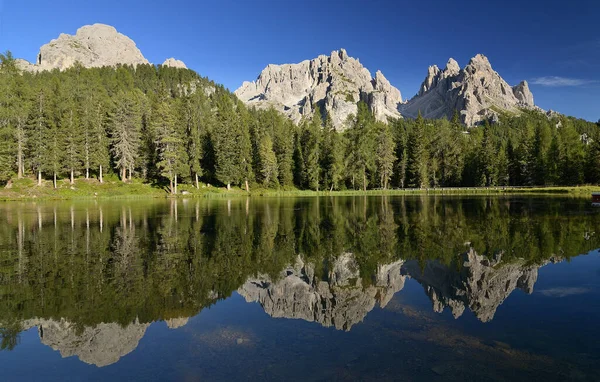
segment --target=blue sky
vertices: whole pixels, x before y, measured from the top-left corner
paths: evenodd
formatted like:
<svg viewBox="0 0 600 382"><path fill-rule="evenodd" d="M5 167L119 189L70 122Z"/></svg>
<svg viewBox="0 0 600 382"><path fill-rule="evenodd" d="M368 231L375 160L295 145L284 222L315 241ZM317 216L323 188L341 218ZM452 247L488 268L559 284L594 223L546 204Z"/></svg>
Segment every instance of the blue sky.
<svg viewBox="0 0 600 382"><path fill-rule="evenodd" d="M0 0L0 51L11 50L15 56L34 61L39 47L62 33L74 34L80 26L98 22L112 25L133 39L148 60L157 64L171 56L184 61L190 68L234 90L245 80L253 80L267 64L299 62L344 47L349 55L359 59L373 74L379 69L402 92L403 98L411 98L416 92L430 64L444 65L451 56L463 67L477 53L486 54L495 69L512 85L524 79L528 80L538 106L594 121L600 120L600 0L544 1L513 0L495 1L410 1L294 0L136 1L76 1L58 0L50 1Z"/></svg>

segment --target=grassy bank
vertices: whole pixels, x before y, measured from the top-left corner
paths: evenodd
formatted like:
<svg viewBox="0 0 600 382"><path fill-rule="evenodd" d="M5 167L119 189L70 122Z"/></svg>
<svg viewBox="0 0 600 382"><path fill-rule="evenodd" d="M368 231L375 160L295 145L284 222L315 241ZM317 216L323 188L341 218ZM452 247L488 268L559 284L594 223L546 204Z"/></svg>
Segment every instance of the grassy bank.
<svg viewBox="0 0 600 382"><path fill-rule="evenodd" d="M35 180L29 178L11 181L8 186L0 189L0 200L49 199L121 198L161 198L172 197L163 186L146 183L135 179L131 182L123 183L115 177L108 177L103 184L95 180L76 179L74 186L70 184L68 180L59 180L57 189L53 189L51 181L44 181L42 185L38 186ZM512 194L567 195L589 197L592 192L600 192L600 186L575 186L573 187L500 187L478 188L470 187L458 188L401 189L387 190L369 190L365 192L357 190L330 191L316 191L291 189L279 190L255 188L251 190L250 196L278 197L339 196L376 195L477 195ZM244 190L237 188L228 191L224 188L204 185L199 189L187 184L181 184L179 188L179 193L176 197L213 197L244 196L248 195Z"/></svg>

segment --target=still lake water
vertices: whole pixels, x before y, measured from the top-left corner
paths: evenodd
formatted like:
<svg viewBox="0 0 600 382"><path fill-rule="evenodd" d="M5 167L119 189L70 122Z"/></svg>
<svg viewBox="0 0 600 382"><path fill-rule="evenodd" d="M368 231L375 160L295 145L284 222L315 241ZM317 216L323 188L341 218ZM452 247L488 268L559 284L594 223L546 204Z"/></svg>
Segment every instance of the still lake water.
<svg viewBox="0 0 600 382"><path fill-rule="evenodd" d="M39 202L0 204L0 379L7 381L38 380L413 380L600 380L600 210L591 208L588 199L549 197L416 197L344 197L208 200Z"/></svg>

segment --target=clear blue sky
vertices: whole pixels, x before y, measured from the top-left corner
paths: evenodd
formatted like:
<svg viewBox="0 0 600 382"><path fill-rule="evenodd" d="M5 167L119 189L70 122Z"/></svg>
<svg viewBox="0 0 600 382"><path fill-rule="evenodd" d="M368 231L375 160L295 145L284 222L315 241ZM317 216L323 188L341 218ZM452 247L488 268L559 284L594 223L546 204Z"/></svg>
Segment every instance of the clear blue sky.
<svg viewBox="0 0 600 382"><path fill-rule="evenodd" d="M597 122L600 116L600 0L544 1L514 0L444 1L431 0L425 1L280 0L260 1L241 0L189 1L129 1L125 0L81 1L56 0L52 1L0 0L0 51L11 50L15 56L34 61L39 47L62 33L74 34L80 26L98 22L112 25L133 39L149 61L159 63L171 56L184 61L190 68L234 90L245 80L253 80L267 64L299 62L344 47L351 56L358 58L373 73L379 68L406 99L413 96L425 76L428 65L444 66L449 57L454 57L462 67L478 52L487 55L494 67L512 86L523 79L529 80L537 105Z"/></svg>

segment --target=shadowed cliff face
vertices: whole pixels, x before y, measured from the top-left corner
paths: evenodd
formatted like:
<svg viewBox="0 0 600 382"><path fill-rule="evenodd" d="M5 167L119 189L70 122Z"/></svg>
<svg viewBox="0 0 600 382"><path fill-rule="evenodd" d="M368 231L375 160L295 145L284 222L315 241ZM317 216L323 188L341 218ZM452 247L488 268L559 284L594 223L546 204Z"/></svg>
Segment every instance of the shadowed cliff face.
<svg viewBox="0 0 600 382"><path fill-rule="evenodd" d="M538 265L530 265L520 262L502 264L500 254L493 260L479 256L472 248L461 255L461 267L459 271L435 261L428 261L422 271L418 262L414 260L408 261L399 260L393 263L379 266L376 274L372 275L373 285L364 286L361 280L354 255L349 253L343 254L334 263L326 281L315 277L313 264L305 264L299 256L295 264L282 271L278 280L273 280L265 275L250 279L237 291L249 302L258 302L271 317L290 318L317 322L326 327L332 326L340 330L350 330L352 326L362 321L377 304L383 308L390 301L394 294L403 289L406 278L412 278L421 284L433 304L433 310L440 313L448 306L456 319L468 308L483 322L491 321L497 309L517 287L530 294L537 279Z"/></svg>

